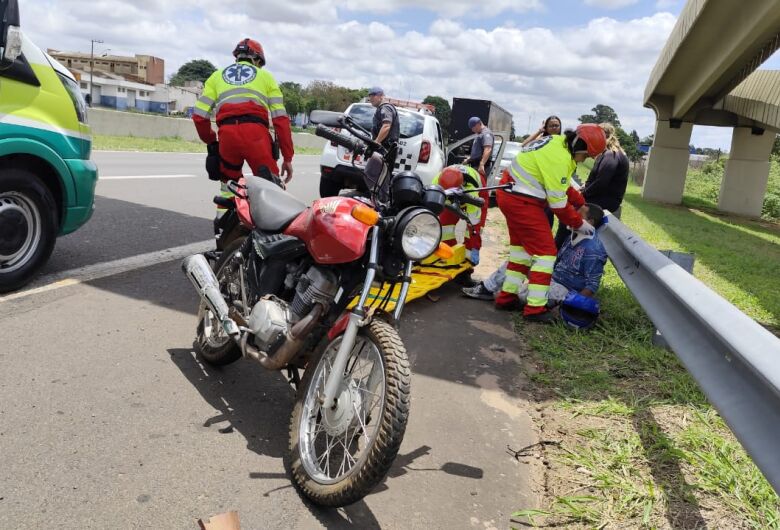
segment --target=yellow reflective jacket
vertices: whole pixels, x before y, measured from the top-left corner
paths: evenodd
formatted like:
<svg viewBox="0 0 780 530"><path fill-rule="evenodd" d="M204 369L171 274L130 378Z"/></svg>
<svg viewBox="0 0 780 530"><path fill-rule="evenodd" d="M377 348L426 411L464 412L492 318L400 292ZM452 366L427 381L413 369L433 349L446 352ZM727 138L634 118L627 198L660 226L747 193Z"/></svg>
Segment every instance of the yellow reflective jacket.
<svg viewBox="0 0 780 530"><path fill-rule="evenodd" d="M576 171L576 164L566 146L564 136L552 135L537 140L522 148L510 166L510 174L514 182L512 191L547 201L552 209L564 208L567 203L567 190L570 185L571 175Z"/></svg>

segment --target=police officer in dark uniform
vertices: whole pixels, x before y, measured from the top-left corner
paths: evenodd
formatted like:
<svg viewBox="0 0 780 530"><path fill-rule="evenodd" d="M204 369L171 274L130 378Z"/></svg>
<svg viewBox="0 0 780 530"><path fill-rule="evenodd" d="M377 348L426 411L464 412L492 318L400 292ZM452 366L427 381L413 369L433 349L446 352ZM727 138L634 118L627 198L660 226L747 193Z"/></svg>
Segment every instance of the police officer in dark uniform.
<svg viewBox="0 0 780 530"><path fill-rule="evenodd" d="M384 90L380 87L372 87L369 91L368 97L370 102L376 109L373 121L372 133L373 139L387 149L388 152L385 158L392 171L394 167L397 152L397 146L400 135L400 129L398 113L394 105L387 102L383 102L384 96Z"/></svg>

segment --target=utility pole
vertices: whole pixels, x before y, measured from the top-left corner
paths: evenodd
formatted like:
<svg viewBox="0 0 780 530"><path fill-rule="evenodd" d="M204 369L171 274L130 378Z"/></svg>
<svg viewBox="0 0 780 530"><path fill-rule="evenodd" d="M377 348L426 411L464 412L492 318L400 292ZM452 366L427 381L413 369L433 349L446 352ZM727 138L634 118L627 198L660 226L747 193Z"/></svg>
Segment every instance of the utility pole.
<svg viewBox="0 0 780 530"><path fill-rule="evenodd" d="M103 40L92 39L91 42L90 67L90 80L89 87L90 101L92 100L94 95L93 92L93 83L94 61L94 44L97 43L103 44Z"/></svg>

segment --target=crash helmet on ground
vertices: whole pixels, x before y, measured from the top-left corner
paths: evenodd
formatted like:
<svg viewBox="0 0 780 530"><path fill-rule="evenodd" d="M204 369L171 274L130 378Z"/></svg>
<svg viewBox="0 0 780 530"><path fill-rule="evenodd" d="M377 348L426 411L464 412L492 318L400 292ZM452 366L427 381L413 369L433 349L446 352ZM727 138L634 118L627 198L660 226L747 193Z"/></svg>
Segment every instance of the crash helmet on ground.
<svg viewBox="0 0 780 530"><path fill-rule="evenodd" d="M581 294L575 291L570 291L562 303L559 310L561 318L567 326L577 330L588 330L594 326L598 318L600 311L599 303L595 299Z"/></svg>

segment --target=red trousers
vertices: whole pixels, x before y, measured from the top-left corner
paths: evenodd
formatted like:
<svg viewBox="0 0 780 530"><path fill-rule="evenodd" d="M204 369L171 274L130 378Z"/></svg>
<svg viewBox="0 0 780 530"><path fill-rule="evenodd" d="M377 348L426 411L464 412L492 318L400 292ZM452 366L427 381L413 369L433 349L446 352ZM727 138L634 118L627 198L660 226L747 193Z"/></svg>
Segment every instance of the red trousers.
<svg viewBox="0 0 780 530"><path fill-rule="evenodd" d="M510 252L506 279L496 300L498 307L510 307L517 304L519 300L517 294L523 283L528 280L528 298L524 310L525 315L541 313L546 310L547 298L557 250L545 211L545 203L535 199L514 194L499 190L497 194L498 205L506 219L510 240Z"/></svg>
<svg viewBox="0 0 780 530"><path fill-rule="evenodd" d="M253 174L257 175L261 166L266 166L275 175L279 174L278 166L272 155L272 139L270 133L266 127L258 123L225 124L219 128L219 150L222 161L221 168L224 175L233 179L237 179L243 177L242 168L246 160Z"/></svg>

